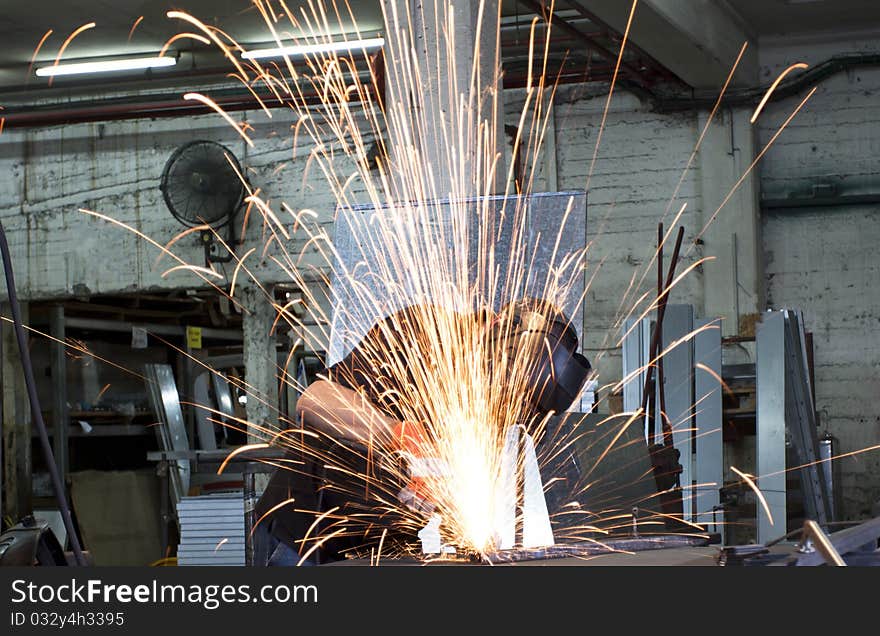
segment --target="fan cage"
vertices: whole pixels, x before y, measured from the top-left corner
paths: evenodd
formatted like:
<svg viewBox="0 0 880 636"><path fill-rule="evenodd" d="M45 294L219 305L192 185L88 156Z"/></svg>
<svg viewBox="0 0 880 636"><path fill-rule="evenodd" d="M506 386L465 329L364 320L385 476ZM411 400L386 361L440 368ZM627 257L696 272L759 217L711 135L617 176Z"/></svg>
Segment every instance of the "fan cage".
<svg viewBox="0 0 880 636"><path fill-rule="evenodd" d="M241 206L245 196L245 188L238 175L244 174L236 157L228 148L219 143L208 140L195 140L182 145L173 152L166 163L160 179L160 186L166 206L172 215L182 224L189 227L208 225L215 230L221 229L230 223ZM185 178L185 175L175 174L175 170L192 152L198 152L199 147L203 149L203 161L213 161L219 171L228 171L228 183L234 183L238 185L237 193L227 199L227 206L217 218L210 220L192 217L179 207L174 197L174 187L172 180L176 178Z"/></svg>

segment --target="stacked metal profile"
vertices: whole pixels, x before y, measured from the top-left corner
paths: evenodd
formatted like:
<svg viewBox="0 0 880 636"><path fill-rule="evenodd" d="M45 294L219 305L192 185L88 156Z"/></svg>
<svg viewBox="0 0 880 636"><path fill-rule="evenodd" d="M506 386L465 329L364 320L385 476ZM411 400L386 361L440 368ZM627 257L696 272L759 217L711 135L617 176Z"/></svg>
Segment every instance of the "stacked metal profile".
<svg viewBox="0 0 880 636"><path fill-rule="evenodd" d="M182 498L177 509L180 526L181 538L178 548L178 566L202 565L245 565L245 544L244 505L242 492L235 492Z"/></svg>

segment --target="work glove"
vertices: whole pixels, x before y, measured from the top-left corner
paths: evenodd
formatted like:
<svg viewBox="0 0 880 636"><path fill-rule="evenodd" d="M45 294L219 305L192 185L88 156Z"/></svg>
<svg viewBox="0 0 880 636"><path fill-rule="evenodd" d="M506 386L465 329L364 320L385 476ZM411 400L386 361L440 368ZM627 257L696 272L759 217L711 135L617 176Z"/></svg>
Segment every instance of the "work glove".
<svg viewBox="0 0 880 636"><path fill-rule="evenodd" d="M422 424L411 422L401 422L393 427L393 438L396 449L406 462L405 472L409 479L408 483L397 495L398 500L412 511L429 515L434 511L436 506L430 497L432 481L443 474L443 464L439 458L432 456L433 450L428 434Z"/></svg>

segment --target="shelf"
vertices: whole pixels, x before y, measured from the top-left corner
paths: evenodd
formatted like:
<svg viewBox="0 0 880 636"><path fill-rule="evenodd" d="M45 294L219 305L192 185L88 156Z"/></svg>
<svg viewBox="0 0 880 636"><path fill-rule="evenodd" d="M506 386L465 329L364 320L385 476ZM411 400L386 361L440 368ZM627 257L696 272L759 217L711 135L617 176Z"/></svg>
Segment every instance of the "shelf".
<svg viewBox="0 0 880 636"><path fill-rule="evenodd" d="M88 432L84 431L81 426L73 424L68 431L68 437L73 438L106 437L137 436L154 434L152 426L144 425L120 424L101 424L92 426L92 430ZM47 434L51 438L53 434L53 427L47 427ZM34 438L38 437L38 432L34 429L30 435Z"/></svg>
<svg viewBox="0 0 880 636"><path fill-rule="evenodd" d="M152 411L136 411L133 413L127 413L118 411L102 410L96 410L94 411L70 411L68 414L69 418L74 419L132 419L136 417L144 417L153 415Z"/></svg>

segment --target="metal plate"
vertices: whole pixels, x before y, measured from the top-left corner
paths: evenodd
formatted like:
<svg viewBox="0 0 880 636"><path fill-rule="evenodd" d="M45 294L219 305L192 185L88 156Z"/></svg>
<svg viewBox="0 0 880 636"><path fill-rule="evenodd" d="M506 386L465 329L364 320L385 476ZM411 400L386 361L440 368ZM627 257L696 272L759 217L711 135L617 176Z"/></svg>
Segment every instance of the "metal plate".
<svg viewBox="0 0 880 636"><path fill-rule="evenodd" d="M720 319L710 320L696 320L695 328L712 327L695 335L693 343L694 351L695 435L695 478L697 482L695 505L695 521L713 532L723 532L723 514L720 510L720 489L723 485L723 463L722 410L721 362L722 357Z"/></svg>
<svg viewBox="0 0 880 636"><path fill-rule="evenodd" d="M145 378L152 408L161 420L160 426L156 427L159 440L163 450L189 451L190 447L185 427L176 384L171 366L167 364L146 364L145 369ZM179 460L168 465L173 468L169 473L175 504L188 492L191 474L189 460Z"/></svg>
<svg viewBox="0 0 880 636"><path fill-rule="evenodd" d="M470 286L477 285L479 266L486 267L477 257L480 242L491 244L496 254L500 281L504 280L512 258L522 257L526 280L518 289L488 288L486 284L479 285L483 302L498 308L506 302L529 295L543 297L542 289L551 266L586 246L586 192L577 191L520 196L477 198L458 201L425 202L406 207L355 206L337 210L335 228L334 248L337 255L332 282L332 324L326 364L330 366L342 359L360 342L371 326L383 318L412 304L433 300L424 291L424 272L394 264L413 261L405 258L407 250L426 250L441 262L432 265L454 272L468 271ZM392 245L386 240L375 240L377 224L391 226L404 214L418 217L420 245ZM570 302L563 308L572 319L582 341L583 312L580 300L584 290L584 277L580 276L578 287L571 290ZM525 205L527 235L511 250L511 241L514 233L512 209ZM495 218L502 227L488 228L476 226L478 216ZM460 240L468 240L469 250L467 256L451 248ZM480 205L489 206L490 212L477 214ZM413 235L418 233L408 229L404 234Z"/></svg>

